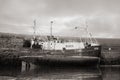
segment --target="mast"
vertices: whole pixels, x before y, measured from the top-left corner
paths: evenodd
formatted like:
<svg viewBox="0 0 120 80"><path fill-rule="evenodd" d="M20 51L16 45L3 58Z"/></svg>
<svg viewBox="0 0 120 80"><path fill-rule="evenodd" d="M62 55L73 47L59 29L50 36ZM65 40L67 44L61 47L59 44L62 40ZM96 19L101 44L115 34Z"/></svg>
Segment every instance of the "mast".
<svg viewBox="0 0 120 80"><path fill-rule="evenodd" d="M88 31L88 25L86 20L86 24L85 22L86 26L86 28L85 29L88 36L85 36L89 38L86 38L86 42L91 43L92 43L92 41L90 33Z"/></svg>
<svg viewBox="0 0 120 80"><path fill-rule="evenodd" d="M98 41L93 37L92 36L92 35L93 34L89 33L91 37L94 41L92 42L98 44Z"/></svg>
<svg viewBox="0 0 120 80"><path fill-rule="evenodd" d="M90 42L90 43L98 43L96 39L92 37L92 34L88 32L88 25L86 20L86 31L89 37L88 42ZM95 40L93 41L93 40ZM94 41L96 41L94 42ZM87 41L87 40L86 41Z"/></svg>
<svg viewBox="0 0 120 80"><path fill-rule="evenodd" d="M48 47L51 51L51 45L52 33L52 27L53 21L50 21L50 35L48 45Z"/></svg>
<svg viewBox="0 0 120 80"><path fill-rule="evenodd" d="M36 20L34 20L34 24L33 29L34 30L33 35L34 40L36 36Z"/></svg>
<svg viewBox="0 0 120 80"><path fill-rule="evenodd" d="M50 37L52 37L52 27L53 21L49 22L51 23L50 32Z"/></svg>

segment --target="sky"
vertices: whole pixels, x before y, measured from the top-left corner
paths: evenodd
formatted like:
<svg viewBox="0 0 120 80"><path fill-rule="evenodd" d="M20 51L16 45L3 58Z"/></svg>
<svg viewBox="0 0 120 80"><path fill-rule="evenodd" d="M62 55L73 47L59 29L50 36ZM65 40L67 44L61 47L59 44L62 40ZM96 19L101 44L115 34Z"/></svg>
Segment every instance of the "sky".
<svg viewBox="0 0 120 80"><path fill-rule="evenodd" d="M53 33L53 35L65 36L69 36L74 37L72 36L78 37L85 33L81 27L85 27L88 26L88 30L91 34L92 32L93 37L106 38L120 38L120 0L0 0L0 32L10 33L23 34L33 34L34 19L35 21L36 19L36 34L39 35L49 35L50 33L50 22L53 21L52 27ZM75 29L76 25L79 28Z"/></svg>

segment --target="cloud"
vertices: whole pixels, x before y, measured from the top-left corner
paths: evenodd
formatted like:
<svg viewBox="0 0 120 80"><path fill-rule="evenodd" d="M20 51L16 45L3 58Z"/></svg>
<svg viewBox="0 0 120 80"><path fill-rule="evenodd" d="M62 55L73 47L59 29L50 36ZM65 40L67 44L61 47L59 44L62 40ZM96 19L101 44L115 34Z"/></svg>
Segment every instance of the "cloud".
<svg viewBox="0 0 120 80"><path fill-rule="evenodd" d="M53 33L57 35L75 36L79 36L81 35L79 30L76 31L72 29L76 26L85 26L85 20L87 20L90 32L92 32L94 36L99 37L120 37L118 34L120 34L119 30L120 30L119 25L120 27L120 8L119 10L120 4L119 6L120 1L118 0L0 0L0 31L5 32L25 34L32 34L33 32L33 30L31 26L33 26L33 20L36 19L37 21L37 30L38 34L49 34L50 32L50 21L52 20L54 21L53 28Z"/></svg>
<svg viewBox="0 0 120 80"><path fill-rule="evenodd" d="M81 32L80 30L76 31L72 29L76 26L81 27L86 27L85 21L87 21L88 28L91 33L93 33L93 36L98 37L117 37L114 35L118 35L119 33L120 27L117 27L120 25L119 18L120 20L120 16L117 14L110 13L102 14L103 12L100 13L99 11L99 13L94 15L88 16L83 16L85 15L78 16L67 23L65 23L65 27L66 25L69 29L64 30L63 33L66 33L67 35L71 33L72 33L72 36L79 36L83 34L79 32ZM71 31L70 29L71 27ZM118 37L120 37L119 35Z"/></svg>

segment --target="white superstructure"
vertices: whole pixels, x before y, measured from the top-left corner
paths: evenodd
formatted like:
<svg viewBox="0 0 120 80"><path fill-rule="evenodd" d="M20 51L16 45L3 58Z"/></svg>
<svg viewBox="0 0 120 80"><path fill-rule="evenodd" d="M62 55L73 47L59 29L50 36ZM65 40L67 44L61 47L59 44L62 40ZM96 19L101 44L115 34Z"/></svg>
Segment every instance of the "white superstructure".
<svg viewBox="0 0 120 80"><path fill-rule="evenodd" d="M78 50L83 49L90 46L98 46L99 45L96 40L95 38L93 42L92 37L93 36L89 33L88 32L87 26L88 28L87 24L86 27L82 29L86 31L86 33L90 35L88 40L88 38L85 39L85 41L76 42L74 41L68 41L66 42L56 38L52 35L52 27L53 21L51 21L50 34L50 36L49 36L47 41L37 41L37 39L35 39L35 29L36 23L34 20L34 40L31 41L31 49L34 44L36 45L40 45L41 49L46 50L75 50L80 49ZM77 29L77 28L78 27L74 28Z"/></svg>
<svg viewBox="0 0 120 80"><path fill-rule="evenodd" d="M82 42L63 42L59 40L55 40L57 41L53 41L41 42L39 43L41 44L43 49L46 50L61 50L65 49L68 50L81 49L85 48L84 43Z"/></svg>

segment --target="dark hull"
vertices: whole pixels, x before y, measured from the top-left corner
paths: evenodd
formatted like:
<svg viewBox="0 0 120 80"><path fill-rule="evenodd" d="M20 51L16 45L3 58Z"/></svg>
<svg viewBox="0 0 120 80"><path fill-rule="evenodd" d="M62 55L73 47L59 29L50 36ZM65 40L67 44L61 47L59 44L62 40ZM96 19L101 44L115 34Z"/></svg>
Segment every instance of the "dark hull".
<svg viewBox="0 0 120 80"><path fill-rule="evenodd" d="M66 65L69 66L67 65L72 66L82 65L80 66L84 65L82 66L87 65L94 66L99 64L100 58L99 56L100 54L101 49L100 46L93 46L95 47L90 47L82 50L82 51L73 50L59 51L53 51L55 50L49 51L43 51L43 54L38 56L22 56L19 58L23 59L21 60L29 63L32 63L36 65L46 65L55 66L59 65L60 66L64 66ZM96 47L97 49L97 50L95 49Z"/></svg>
<svg viewBox="0 0 120 80"><path fill-rule="evenodd" d="M43 65L58 66L56 65L63 66L67 66L65 65L70 66L78 66L76 65L85 66L89 66L87 65L92 66L94 66L99 64L100 58L99 59L100 52L100 48L98 45L97 48L99 49L95 50L96 47L91 47L83 50L80 52L74 50L70 50L62 51L63 52L59 51L53 51L55 50L51 51L48 51L47 54L45 50L44 52L46 53L44 55L34 56L22 56L21 59L26 62L32 63L36 65Z"/></svg>
<svg viewBox="0 0 120 80"><path fill-rule="evenodd" d="M55 66L59 65L60 66L67 66L67 65L71 66L69 65L74 66L80 65L83 66L81 65L86 66L84 65L88 66L86 65L94 66L98 64L99 62L99 57L95 57L81 56L63 56L59 57L61 56L57 57L59 56L54 56L48 55L50 56L28 56L24 57L26 56L22 57L21 57L23 61L32 63L36 65L44 65Z"/></svg>

